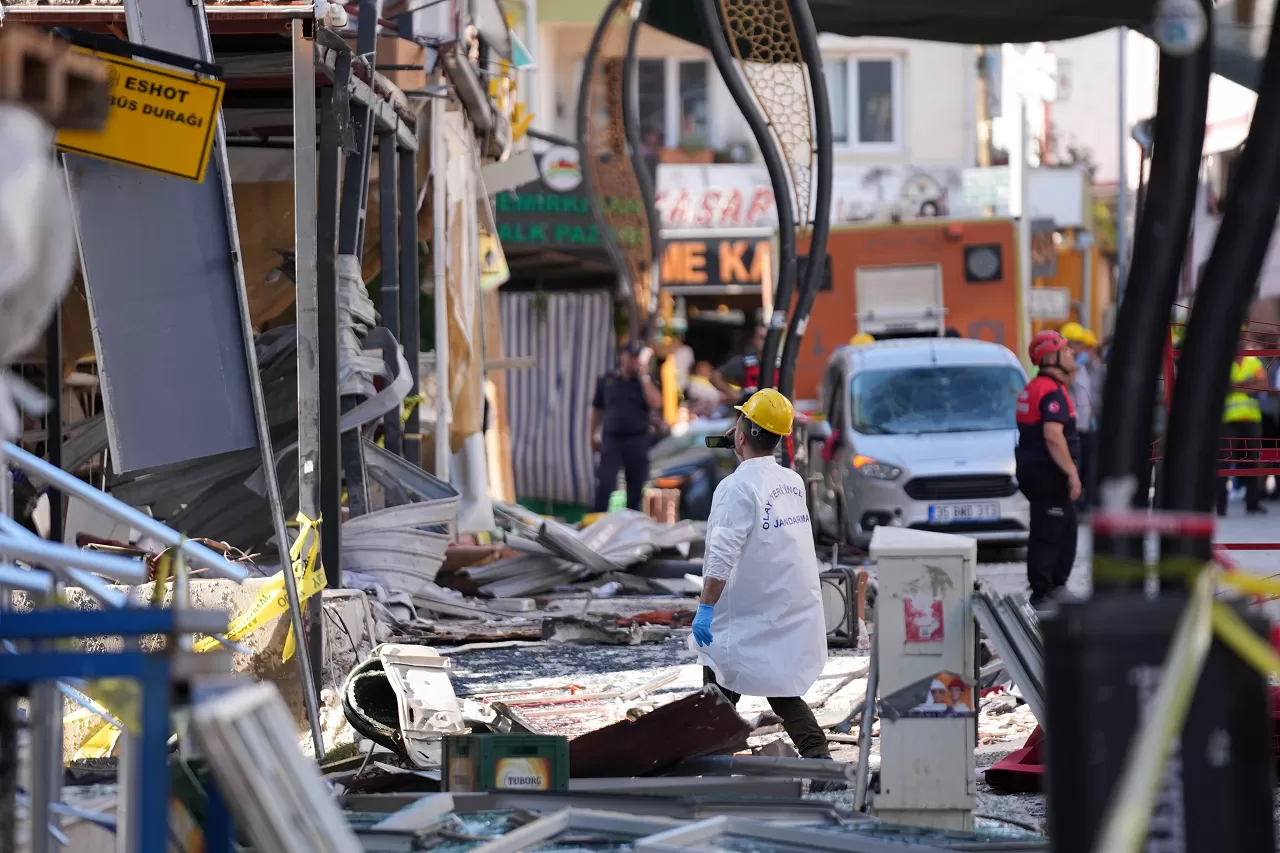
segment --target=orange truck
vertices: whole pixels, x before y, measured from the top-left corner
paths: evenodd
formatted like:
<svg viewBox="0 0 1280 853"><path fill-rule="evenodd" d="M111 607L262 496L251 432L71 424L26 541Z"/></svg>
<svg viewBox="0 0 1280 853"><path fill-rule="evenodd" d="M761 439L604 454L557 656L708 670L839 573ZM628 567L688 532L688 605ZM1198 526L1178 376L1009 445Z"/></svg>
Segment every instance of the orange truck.
<svg viewBox="0 0 1280 853"><path fill-rule="evenodd" d="M828 243L829 275L817 294L797 362L794 393L797 399L815 399L830 354L858 332L867 332L879 338L954 334L1003 344L1022 359L1026 332L1025 308L1019 283L1016 226L1010 219L932 219L892 224L832 226Z"/></svg>

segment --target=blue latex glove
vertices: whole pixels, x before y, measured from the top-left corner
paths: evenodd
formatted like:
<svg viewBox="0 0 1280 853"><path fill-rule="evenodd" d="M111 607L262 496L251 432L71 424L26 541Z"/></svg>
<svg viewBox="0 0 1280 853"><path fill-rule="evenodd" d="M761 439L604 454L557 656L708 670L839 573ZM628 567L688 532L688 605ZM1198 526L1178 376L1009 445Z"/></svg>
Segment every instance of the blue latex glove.
<svg viewBox="0 0 1280 853"><path fill-rule="evenodd" d="M713 605L700 604L692 624L692 632L698 646L703 647L710 646L713 641L711 627L713 612Z"/></svg>

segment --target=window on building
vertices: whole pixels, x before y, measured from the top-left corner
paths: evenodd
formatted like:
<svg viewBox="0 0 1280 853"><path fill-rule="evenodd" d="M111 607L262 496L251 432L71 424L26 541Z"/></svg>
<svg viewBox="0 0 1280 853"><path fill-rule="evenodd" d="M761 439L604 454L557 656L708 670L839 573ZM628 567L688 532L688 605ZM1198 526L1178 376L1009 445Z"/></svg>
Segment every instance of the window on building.
<svg viewBox="0 0 1280 853"><path fill-rule="evenodd" d="M899 60L892 58L855 58L824 58L824 68L831 108L833 140L837 145L880 148L900 145L901 118Z"/></svg>
<svg viewBox="0 0 1280 853"><path fill-rule="evenodd" d="M893 61L886 60L861 60L857 61L859 128L858 143L863 144L892 144L896 142L894 130L895 118Z"/></svg>
<svg viewBox="0 0 1280 853"><path fill-rule="evenodd" d="M848 80L849 76L849 60L824 58L823 64L830 105L833 138L833 142L838 145L848 144L850 137L849 104Z"/></svg>
<svg viewBox="0 0 1280 853"><path fill-rule="evenodd" d="M641 140L646 147L656 142L658 148L662 146L667 138L667 126L665 105L666 97L666 61L662 59L648 59L642 58L637 61L636 73L636 81L638 93L638 112Z"/></svg>
<svg viewBox="0 0 1280 853"><path fill-rule="evenodd" d="M679 123L677 144L684 146L702 147L708 145L709 117L709 101L708 92L709 70L707 62L702 60L678 62L677 93L679 108Z"/></svg>

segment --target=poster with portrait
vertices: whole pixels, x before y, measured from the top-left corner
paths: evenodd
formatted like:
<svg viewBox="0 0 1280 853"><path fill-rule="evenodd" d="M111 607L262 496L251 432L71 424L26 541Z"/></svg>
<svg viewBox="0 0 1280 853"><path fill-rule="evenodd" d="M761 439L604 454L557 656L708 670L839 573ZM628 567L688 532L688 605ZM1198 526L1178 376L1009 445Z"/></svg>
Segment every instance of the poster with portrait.
<svg viewBox="0 0 1280 853"><path fill-rule="evenodd" d="M975 713L975 693L973 684L957 673L942 671L913 683L881 700L882 711L888 719L909 718L940 718L973 717Z"/></svg>

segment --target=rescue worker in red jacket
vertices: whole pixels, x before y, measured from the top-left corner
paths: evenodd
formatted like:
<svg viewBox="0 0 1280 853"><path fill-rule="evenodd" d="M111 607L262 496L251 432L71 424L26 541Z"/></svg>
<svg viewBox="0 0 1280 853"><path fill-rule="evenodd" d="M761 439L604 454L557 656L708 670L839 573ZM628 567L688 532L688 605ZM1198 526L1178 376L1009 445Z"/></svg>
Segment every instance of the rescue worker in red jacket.
<svg viewBox="0 0 1280 853"><path fill-rule="evenodd" d="M1074 407L1068 392L1077 364L1065 338L1058 331L1043 331L1034 336L1029 348L1030 359L1039 369L1038 375L1031 379L1017 399L1016 418L1019 433L1016 451L1016 475L1020 488L1030 503L1030 527L1027 554L1027 571L1033 607L1043 606L1056 591L1065 588L1076 556L1078 530L1075 503L1083 492L1079 471L1080 447Z"/></svg>

